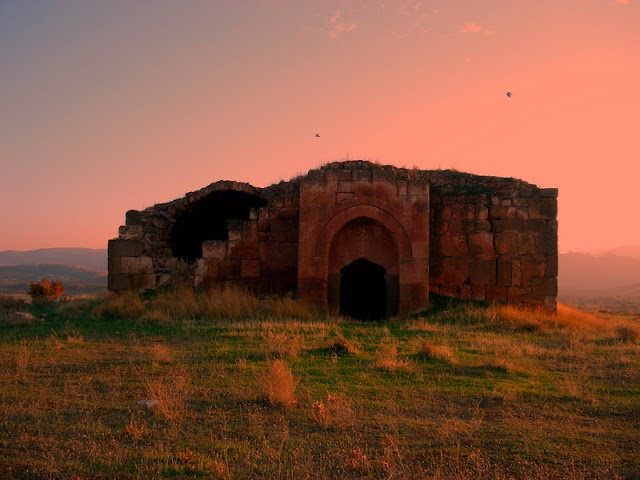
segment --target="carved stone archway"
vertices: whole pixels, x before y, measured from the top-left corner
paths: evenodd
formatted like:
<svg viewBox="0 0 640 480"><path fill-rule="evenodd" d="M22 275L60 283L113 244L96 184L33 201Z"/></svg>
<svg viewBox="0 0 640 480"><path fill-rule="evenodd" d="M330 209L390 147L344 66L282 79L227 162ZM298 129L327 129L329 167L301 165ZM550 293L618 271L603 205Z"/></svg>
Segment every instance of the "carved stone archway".
<svg viewBox="0 0 640 480"><path fill-rule="evenodd" d="M352 307L348 313L353 313L359 311L368 312L367 308L358 308L357 300L341 298L346 294L365 297L367 288L375 291L370 294L385 295L384 301L385 309L382 315L369 313L355 316L372 319L396 315L399 307L399 258L396 240L387 227L378 221L368 217L358 217L344 225L333 237L329 251L328 274L328 304L330 311L344 311L345 299ZM376 276L377 268L362 264L366 262L380 267L384 286L383 292L378 289L379 282L374 279L360 278L362 289L354 285L345 290L345 280L356 281L353 276L355 271L369 271L372 276ZM358 262L364 266L358 270ZM346 273L351 276L345 278Z"/></svg>

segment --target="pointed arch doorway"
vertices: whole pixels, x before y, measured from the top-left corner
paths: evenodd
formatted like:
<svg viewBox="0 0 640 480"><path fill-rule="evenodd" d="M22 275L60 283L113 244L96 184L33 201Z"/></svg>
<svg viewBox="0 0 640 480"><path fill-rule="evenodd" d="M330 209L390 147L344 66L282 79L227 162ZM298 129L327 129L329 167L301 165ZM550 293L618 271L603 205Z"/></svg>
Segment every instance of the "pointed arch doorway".
<svg viewBox="0 0 640 480"><path fill-rule="evenodd" d="M359 217L346 224L335 234L330 246L328 281L328 302L331 309L345 315L364 320L378 320L398 314L399 302L399 277L398 250L391 232L381 223L371 218Z"/></svg>

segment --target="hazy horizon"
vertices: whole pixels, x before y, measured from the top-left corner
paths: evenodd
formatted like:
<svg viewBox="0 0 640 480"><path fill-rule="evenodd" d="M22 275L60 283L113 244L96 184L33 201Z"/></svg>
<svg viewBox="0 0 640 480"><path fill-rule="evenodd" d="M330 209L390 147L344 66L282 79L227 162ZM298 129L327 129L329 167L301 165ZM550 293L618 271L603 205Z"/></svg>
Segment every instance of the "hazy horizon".
<svg viewBox="0 0 640 480"><path fill-rule="evenodd" d="M103 249L124 222L125 211L173 200L223 178L266 186L335 160L362 159L421 169L453 168L476 174L519 178L540 187L558 187L559 250L590 252L640 243L640 224L633 221L639 171L640 145L635 138L640 86L640 0L572 0L552 2L496 0L410 1L359 1L296 2L288 0L258 0L243 2L194 1L186 5L164 0L151 3L64 1L45 3L29 0L0 3L0 162L2 174L0 178L0 250L26 250L74 245Z"/></svg>

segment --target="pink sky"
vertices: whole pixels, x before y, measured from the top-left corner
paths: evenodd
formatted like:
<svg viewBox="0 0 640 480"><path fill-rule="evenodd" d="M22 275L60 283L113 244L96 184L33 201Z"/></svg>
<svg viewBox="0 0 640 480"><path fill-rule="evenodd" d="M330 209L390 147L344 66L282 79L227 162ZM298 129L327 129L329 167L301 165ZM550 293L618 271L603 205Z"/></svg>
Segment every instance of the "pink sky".
<svg viewBox="0 0 640 480"><path fill-rule="evenodd" d="M124 221L124 212L171 200L223 178L265 186L334 160L363 159L422 169L451 168L478 174L517 177L544 187L559 187L560 250L593 250L640 242L640 86L640 0L584 0L300 1L69 1L43 2L27 0L0 3L0 250L71 246L104 248Z"/></svg>

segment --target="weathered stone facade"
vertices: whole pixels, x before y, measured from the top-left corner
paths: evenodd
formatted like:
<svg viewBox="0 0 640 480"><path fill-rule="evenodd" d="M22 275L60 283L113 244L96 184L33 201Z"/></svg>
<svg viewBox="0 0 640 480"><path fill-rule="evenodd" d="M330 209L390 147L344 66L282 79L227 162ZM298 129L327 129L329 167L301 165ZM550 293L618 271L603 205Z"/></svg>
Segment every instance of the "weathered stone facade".
<svg viewBox="0 0 640 480"><path fill-rule="evenodd" d="M212 285L231 281L267 293L297 292L299 296L331 310L371 318L407 313L427 307L429 292L452 297L503 302L556 310L558 262L557 247L557 189L542 189L517 179L477 176L458 172L410 170L355 161L329 164L296 179L260 189L240 182L219 181L173 202L155 205L145 210L126 212L126 225L120 228L118 239L109 240L109 289L118 292L158 287L170 283L181 257L194 264L192 275L194 285Z"/></svg>

